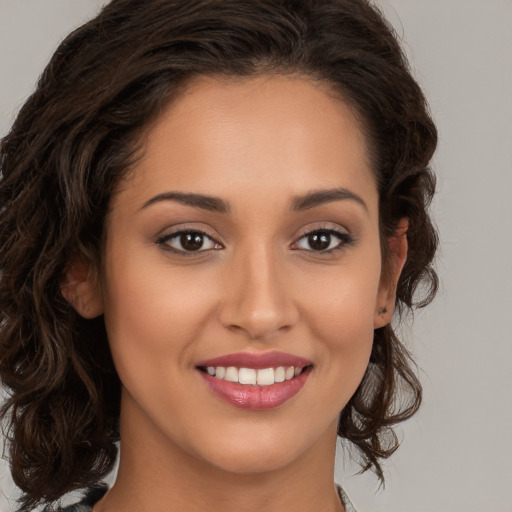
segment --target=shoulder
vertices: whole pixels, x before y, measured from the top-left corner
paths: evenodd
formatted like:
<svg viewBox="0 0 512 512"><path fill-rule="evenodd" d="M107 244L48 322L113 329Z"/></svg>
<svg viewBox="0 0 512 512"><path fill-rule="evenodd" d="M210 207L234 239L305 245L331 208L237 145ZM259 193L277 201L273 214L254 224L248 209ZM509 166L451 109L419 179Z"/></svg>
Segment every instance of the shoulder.
<svg viewBox="0 0 512 512"><path fill-rule="evenodd" d="M65 507L49 508L50 507L45 508L43 512L91 512L94 505L104 496L108 489L108 485L104 483L100 483L89 487L79 502Z"/></svg>

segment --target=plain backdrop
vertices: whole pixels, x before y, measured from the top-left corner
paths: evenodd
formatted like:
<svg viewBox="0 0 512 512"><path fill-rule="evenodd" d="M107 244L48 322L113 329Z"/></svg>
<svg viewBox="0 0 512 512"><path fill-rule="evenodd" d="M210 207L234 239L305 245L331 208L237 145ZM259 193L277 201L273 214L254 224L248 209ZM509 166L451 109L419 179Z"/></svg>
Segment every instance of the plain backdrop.
<svg viewBox="0 0 512 512"><path fill-rule="evenodd" d="M440 132L440 145L434 161L439 181L439 193L433 207L441 235L442 246L437 265L442 287L436 301L426 310L416 314L413 326L404 332L421 370L425 396L422 410L399 430L403 445L386 465L386 488L380 490L373 475L353 476L357 469L340 450L335 474L360 512L512 512L512 84L512 0L378 0L400 36L416 77L424 87ZM0 0L0 135L4 135L57 44L72 29L94 15L103 2L99 0ZM7 465L0 461L0 512L13 511L16 492L9 477Z"/></svg>

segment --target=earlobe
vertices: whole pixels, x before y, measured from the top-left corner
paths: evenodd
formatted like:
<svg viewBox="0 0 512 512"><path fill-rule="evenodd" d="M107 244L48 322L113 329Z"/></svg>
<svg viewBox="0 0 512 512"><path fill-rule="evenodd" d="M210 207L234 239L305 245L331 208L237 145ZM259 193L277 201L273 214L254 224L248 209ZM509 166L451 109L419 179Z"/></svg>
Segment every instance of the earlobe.
<svg viewBox="0 0 512 512"><path fill-rule="evenodd" d="M381 277L377 301L377 305L374 317L374 328L382 327L386 325L391 321L394 311L397 284L401 273L406 261L408 248L407 236L407 232L409 225L408 219L404 218L398 222L394 235L388 239L389 255L389 261L386 269Z"/></svg>
<svg viewBox="0 0 512 512"><path fill-rule="evenodd" d="M99 287L95 273L91 270L91 265L82 258L76 258L70 263L65 272L60 288L63 296L81 316L87 319L95 318L103 313L103 303Z"/></svg>

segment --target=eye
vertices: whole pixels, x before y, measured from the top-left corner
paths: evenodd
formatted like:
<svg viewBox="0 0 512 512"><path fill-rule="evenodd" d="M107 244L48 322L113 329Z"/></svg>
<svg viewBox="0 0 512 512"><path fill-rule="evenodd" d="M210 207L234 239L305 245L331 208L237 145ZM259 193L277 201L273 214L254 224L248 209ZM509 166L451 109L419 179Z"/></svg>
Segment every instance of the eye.
<svg viewBox="0 0 512 512"><path fill-rule="evenodd" d="M296 242L295 242L291 248L309 251L328 253L342 248L353 243L353 238L346 233L331 229L319 229L307 233Z"/></svg>
<svg viewBox="0 0 512 512"><path fill-rule="evenodd" d="M222 248L222 246L205 233L201 231L187 230L183 230L163 236L157 240L157 244L162 246L166 249L176 252L190 253L191 252L201 252L209 250Z"/></svg>

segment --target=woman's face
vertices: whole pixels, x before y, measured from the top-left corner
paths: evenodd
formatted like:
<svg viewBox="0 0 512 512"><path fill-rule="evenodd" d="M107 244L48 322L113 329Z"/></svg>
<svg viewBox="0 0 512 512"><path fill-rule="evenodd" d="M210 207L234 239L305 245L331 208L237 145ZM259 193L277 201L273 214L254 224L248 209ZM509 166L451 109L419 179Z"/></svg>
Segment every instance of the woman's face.
<svg viewBox="0 0 512 512"><path fill-rule="evenodd" d="M388 294L381 282L381 259L378 224L378 195L362 133L351 109L322 86L296 77L262 77L239 80L198 79L166 110L149 132L142 157L113 198L108 223L101 300L114 361L123 385L121 424L123 439L147 439L141 449L175 456L238 473L269 471L290 464L321 446L333 449L338 415L355 391L367 367L375 328L383 324L377 311Z"/></svg>

